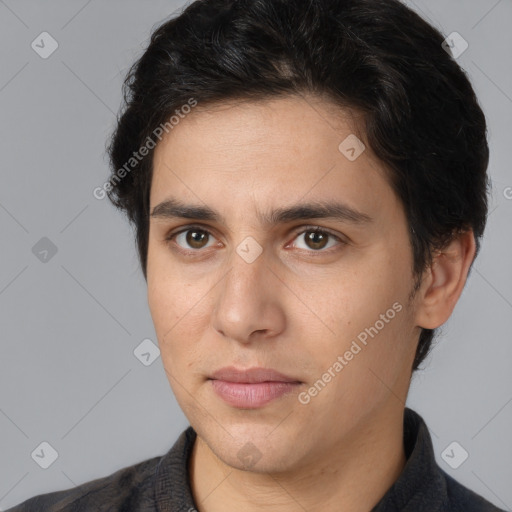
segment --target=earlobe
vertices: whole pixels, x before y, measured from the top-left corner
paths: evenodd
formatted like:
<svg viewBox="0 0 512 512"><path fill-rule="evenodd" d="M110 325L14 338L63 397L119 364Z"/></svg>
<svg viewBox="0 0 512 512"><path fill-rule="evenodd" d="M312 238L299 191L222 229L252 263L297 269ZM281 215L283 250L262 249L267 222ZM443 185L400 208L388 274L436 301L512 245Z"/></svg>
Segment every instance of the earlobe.
<svg viewBox="0 0 512 512"><path fill-rule="evenodd" d="M468 273L475 256L476 246L473 231L471 230L461 232L444 248L435 253L431 266L424 277L422 285L418 293L416 320L418 326L427 329L434 329L446 322L452 313L465 285Z"/></svg>

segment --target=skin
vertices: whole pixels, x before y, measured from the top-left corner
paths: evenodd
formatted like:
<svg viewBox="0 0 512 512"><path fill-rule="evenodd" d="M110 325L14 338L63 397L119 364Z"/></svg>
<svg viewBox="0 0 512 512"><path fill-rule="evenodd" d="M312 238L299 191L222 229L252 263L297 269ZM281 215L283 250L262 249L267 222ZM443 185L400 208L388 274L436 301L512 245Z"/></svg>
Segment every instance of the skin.
<svg viewBox="0 0 512 512"><path fill-rule="evenodd" d="M420 289L413 295L412 254L403 207L387 181L384 166L368 147L354 162L346 158L337 147L348 135L357 133L353 113L334 108L325 98L290 96L258 102L230 102L203 108L198 104L156 147L149 209L172 197L189 204L212 207L224 218L225 222L156 217L150 219L147 274L148 300L166 372L177 401L198 435L188 468L194 498L200 512L235 510L284 512L302 510L368 512L399 477L406 461L403 446L403 415L420 328L436 328L448 319L462 291L476 249L471 231L463 233L435 257L432 266L425 271ZM256 409L240 409L227 404L213 392L208 376L224 366L272 368L303 382L296 390ZM314 200L342 202L374 219L360 224L335 219L304 219L271 226L260 223L259 213ZM299 393L311 388L365 329L371 326L397 302L403 307L306 405L298 400ZM247 236L253 237L264 251L250 264L235 251ZM262 457L248 469L237 453L250 441ZM193 224L210 234L186 239L186 232L166 242L166 237ZM319 226L335 236L324 235L322 244L308 242L308 226Z"/></svg>

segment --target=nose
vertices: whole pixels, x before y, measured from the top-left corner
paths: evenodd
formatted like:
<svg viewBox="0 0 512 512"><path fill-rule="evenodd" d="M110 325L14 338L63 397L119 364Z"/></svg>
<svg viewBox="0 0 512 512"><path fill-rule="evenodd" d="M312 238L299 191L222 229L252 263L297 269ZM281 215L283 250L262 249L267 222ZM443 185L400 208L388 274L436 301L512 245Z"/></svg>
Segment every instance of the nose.
<svg viewBox="0 0 512 512"><path fill-rule="evenodd" d="M281 282L269 266L264 252L252 262L248 262L237 253L233 252L230 269L219 285L219 289L212 314L212 327L225 338L246 344L262 338L273 338L284 330L286 319L282 297L282 287Z"/></svg>

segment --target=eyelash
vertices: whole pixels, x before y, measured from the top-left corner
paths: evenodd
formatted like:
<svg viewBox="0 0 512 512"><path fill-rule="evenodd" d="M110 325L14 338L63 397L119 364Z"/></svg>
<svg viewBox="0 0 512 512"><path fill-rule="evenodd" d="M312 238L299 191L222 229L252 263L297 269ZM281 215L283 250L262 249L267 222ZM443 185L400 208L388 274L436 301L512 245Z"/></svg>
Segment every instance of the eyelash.
<svg viewBox="0 0 512 512"><path fill-rule="evenodd" d="M299 250L308 252L314 255L320 255L325 253L329 254L339 248L340 245L347 245L347 242L346 242L336 235L328 230L319 226L310 225L306 226L301 226L301 231L294 233L293 241L299 236L305 233L312 232L327 235L337 241L339 245L328 249L311 250L299 249ZM190 225L178 231L171 233L165 237L165 242L170 245L178 235L194 229L199 230L214 238L215 238L211 232L200 225ZM204 250L201 249L191 249L187 250L175 244L179 251L185 254L196 255Z"/></svg>

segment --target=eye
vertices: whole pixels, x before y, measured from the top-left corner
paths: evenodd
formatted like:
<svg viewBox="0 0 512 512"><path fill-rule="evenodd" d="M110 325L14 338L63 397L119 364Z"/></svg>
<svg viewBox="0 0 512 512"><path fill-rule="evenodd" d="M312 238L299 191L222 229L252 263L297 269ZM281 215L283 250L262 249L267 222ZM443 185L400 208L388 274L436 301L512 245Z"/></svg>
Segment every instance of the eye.
<svg viewBox="0 0 512 512"><path fill-rule="evenodd" d="M178 232L172 233L165 238L166 243L174 242L182 251L195 252L216 245L214 236L207 230L199 226L190 226ZM340 237L318 226L308 226L300 232L296 234L294 240L302 238L302 244L290 244L294 247L305 250L309 252L328 252L323 249L329 249L337 245L344 245L345 243Z"/></svg>
<svg viewBox="0 0 512 512"><path fill-rule="evenodd" d="M194 226L193 226L179 232L169 235L166 239L166 241L170 242L174 240L179 247L185 250L197 250L206 248L214 244L214 240L211 234L207 230ZM211 241L211 245L206 245Z"/></svg>
<svg viewBox="0 0 512 512"><path fill-rule="evenodd" d="M303 240L303 247L294 244L295 247L315 252L318 252L326 248L330 248L336 245L336 241L340 244L344 243L339 237L319 227L310 227L298 233L296 238Z"/></svg>

